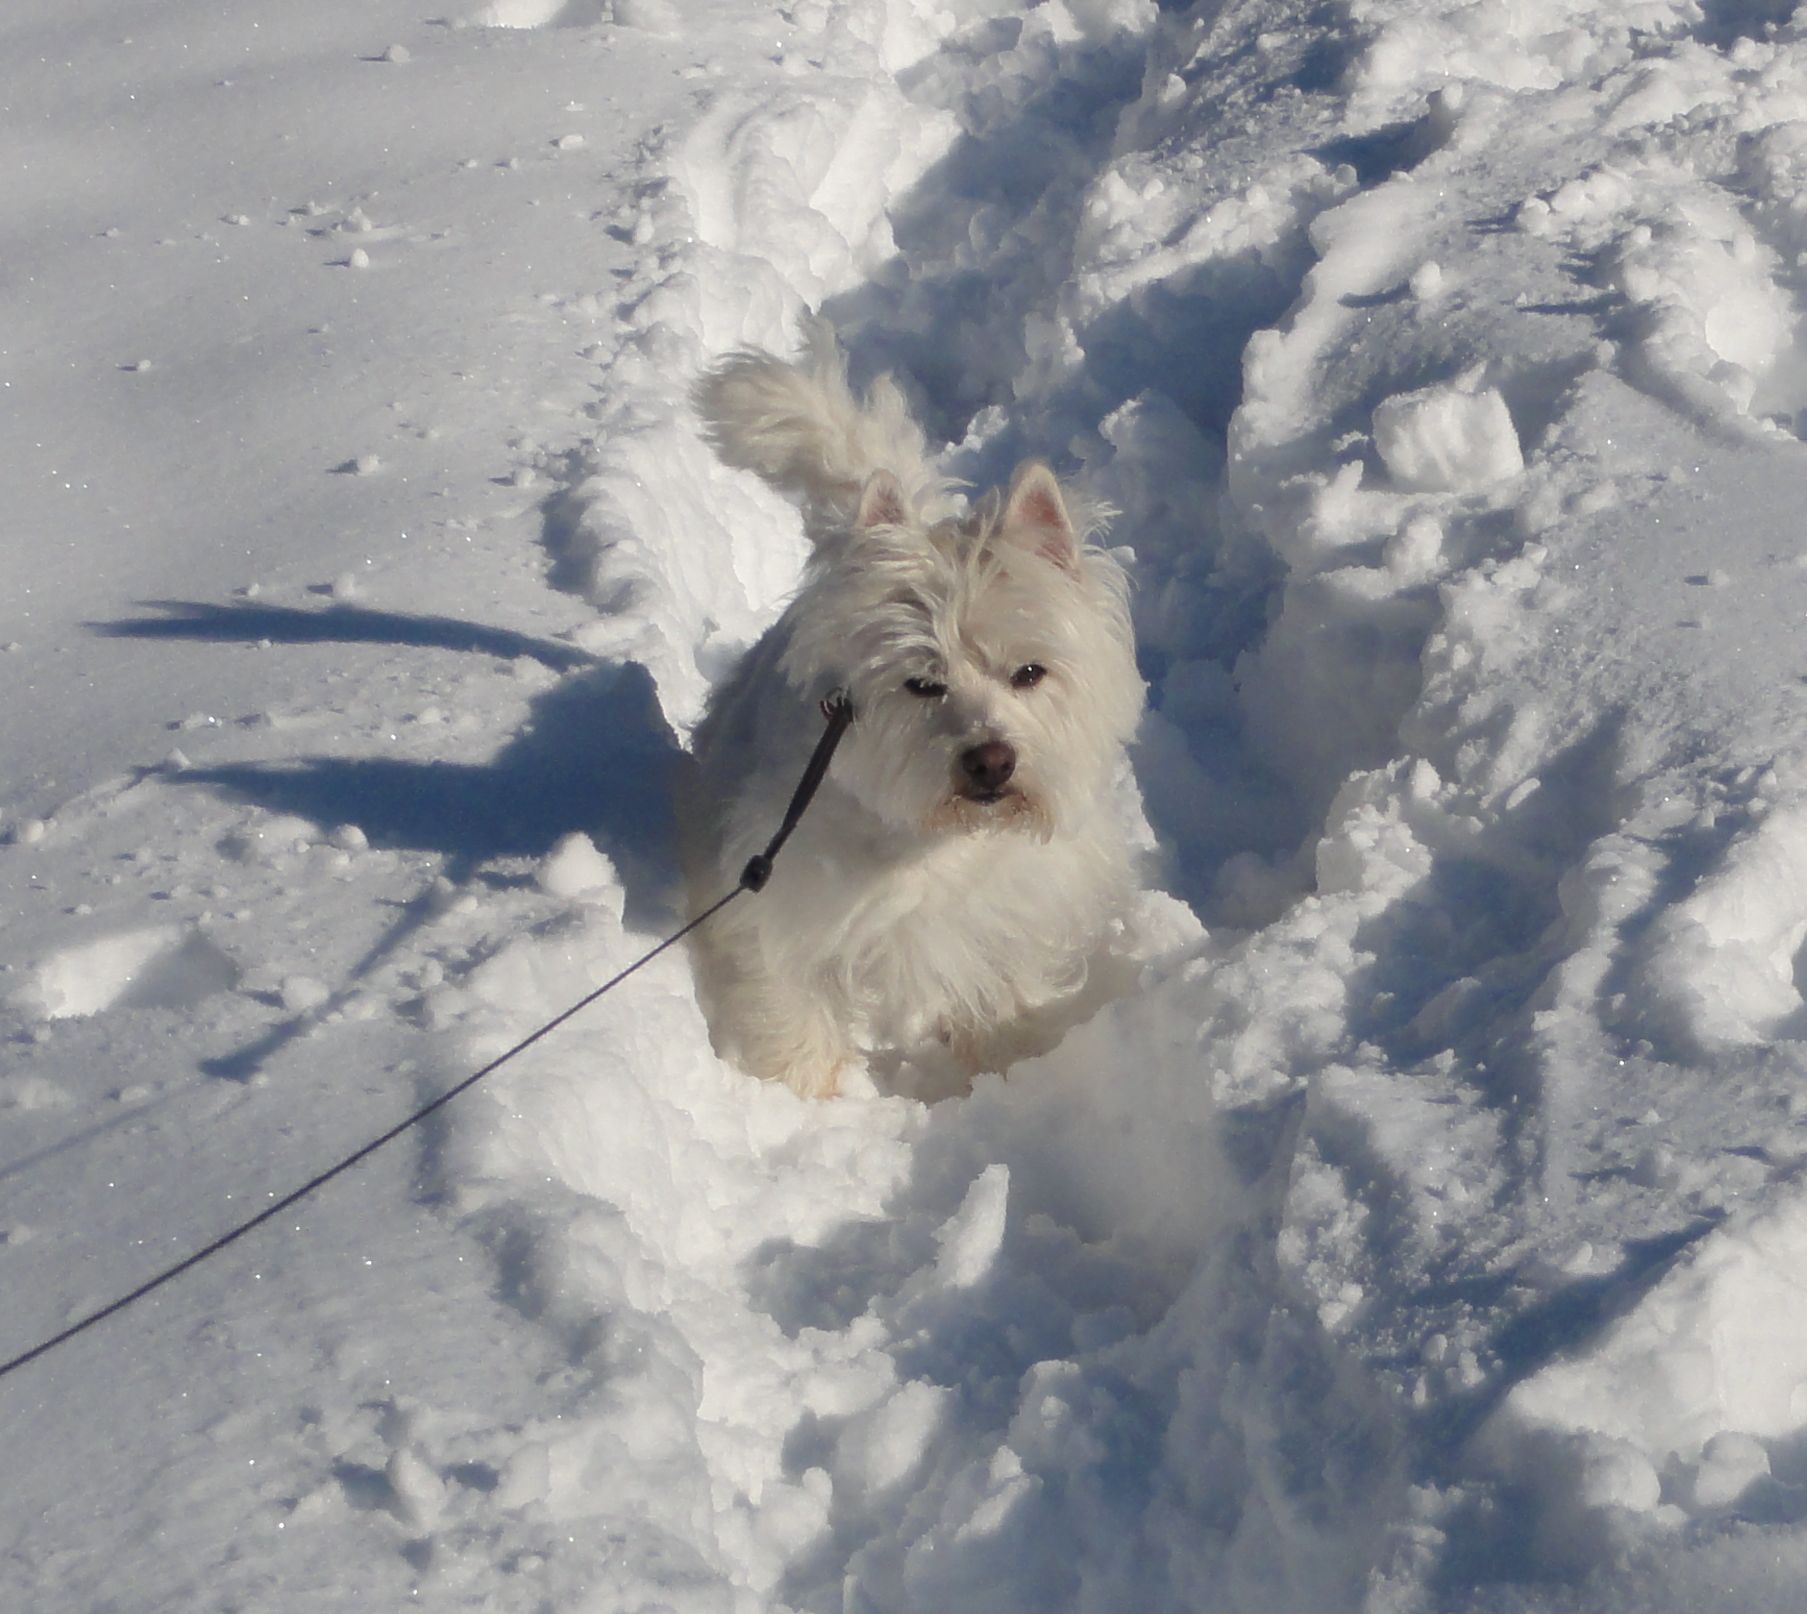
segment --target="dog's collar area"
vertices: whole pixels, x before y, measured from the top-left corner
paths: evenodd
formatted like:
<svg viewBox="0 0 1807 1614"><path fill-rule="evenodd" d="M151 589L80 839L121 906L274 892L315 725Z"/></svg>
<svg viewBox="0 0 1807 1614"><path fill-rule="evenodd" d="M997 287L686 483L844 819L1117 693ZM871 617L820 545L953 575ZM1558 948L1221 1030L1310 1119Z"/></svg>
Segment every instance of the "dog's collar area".
<svg viewBox="0 0 1807 1614"><path fill-rule="evenodd" d="M850 692L844 687L839 687L829 692L817 705L824 719L832 724L836 721L837 715L844 711L846 715L845 721L851 721L854 714Z"/></svg>

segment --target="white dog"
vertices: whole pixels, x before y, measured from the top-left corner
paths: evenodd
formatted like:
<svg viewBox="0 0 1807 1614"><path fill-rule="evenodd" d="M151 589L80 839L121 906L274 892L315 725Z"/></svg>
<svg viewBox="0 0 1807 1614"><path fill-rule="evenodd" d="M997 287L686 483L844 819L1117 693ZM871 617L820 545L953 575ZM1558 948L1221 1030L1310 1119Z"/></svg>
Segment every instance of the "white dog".
<svg viewBox="0 0 1807 1614"><path fill-rule="evenodd" d="M1110 788L1143 705L1121 571L1074 520L1075 503L1045 465L1031 461L965 513L931 463L923 434L888 377L856 400L831 333L816 326L805 359L794 365L757 351L734 354L699 382L695 397L712 443L726 463L753 471L799 500L814 548L799 593L714 696L697 732L682 812L687 882L693 915L721 896L775 831L823 726L818 704L837 689L851 695L854 717L818 794L763 890L734 902L695 933L699 984L718 1050L757 1076L785 1081L801 1095L831 1096L864 1047L907 1048L934 1038L950 1046L965 1072L998 1068L1047 1040L1037 1014L1073 994L1132 892L1132 858Z"/></svg>

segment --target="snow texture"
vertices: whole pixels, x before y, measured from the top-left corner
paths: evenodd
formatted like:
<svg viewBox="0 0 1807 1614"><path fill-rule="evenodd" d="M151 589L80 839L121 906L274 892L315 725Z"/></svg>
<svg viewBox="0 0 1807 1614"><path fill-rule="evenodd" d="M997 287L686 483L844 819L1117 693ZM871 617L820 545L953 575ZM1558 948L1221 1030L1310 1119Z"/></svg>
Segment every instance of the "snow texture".
<svg viewBox="0 0 1807 1614"><path fill-rule="evenodd" d="M671 951L406 1138L159 1294L6 1378L0 1608L128 1613L390 1609L727 1614L1799 1613L1807 1570L1807 448L1807 25L1761 0L1197 0L793 0L489 0L429 21L396 0L88 2L0 15L0 103L9 107L0 440L11 496L0 607L0 1282L0 1356L23 1350L219 1234L507 1048L669 933L678 909L664 783L710 687L783 605L804 555L796 511L705 446L686 396L703 366L745 344L789 351L813 311L840 329L858 383L894 371L956 476L983 486L1035 454L1115 508L1151 703L1133 752L1149 888L1116 994L1050 1053L952 1096L878 1066L830 1104L753 1083L712 1056L683 952Z"/></svg>

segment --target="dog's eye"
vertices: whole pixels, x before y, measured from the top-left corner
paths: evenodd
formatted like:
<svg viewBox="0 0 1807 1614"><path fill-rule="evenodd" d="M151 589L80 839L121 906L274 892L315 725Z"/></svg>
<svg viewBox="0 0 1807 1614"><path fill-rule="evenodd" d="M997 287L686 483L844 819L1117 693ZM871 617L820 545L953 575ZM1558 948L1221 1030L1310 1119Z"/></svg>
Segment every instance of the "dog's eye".
<svg viewBox="0 0 1807 1614"><path fill-rule="evenodd" d="M1018 668L1010 675L1010 682L1014 688L1021 689L1033 688L1047 676L1047 669L1041 664L1032 662Z"/></svg>
<svg viewBox="0 0 1807 1614"><path fill-rule="evenodd" d="M946 695L947 689L945 683L922 677L912 677L905 681L904 687L912 694L925 699L937 699Z"/></svg>

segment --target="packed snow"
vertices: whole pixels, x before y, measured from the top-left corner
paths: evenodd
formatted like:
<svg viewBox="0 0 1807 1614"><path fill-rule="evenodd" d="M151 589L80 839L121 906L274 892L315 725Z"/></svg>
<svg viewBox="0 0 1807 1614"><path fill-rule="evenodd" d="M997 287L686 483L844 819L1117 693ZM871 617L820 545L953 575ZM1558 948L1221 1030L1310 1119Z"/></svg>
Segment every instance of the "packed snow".
<svg viewBox="0 0 1807 1614"><path fill-rule="evenodd" d="M956 475L981 486L1039 454L1114 508L1151 700L1133 754L1147 889L1104 1001L1051 1052L958 1093L884 1059L827 1103L752 1082L713 1055L681 949L649 966L382 1153L152 1297L0 1380L10 1477L0 1504L0 1607L29 1611L432 1610L858 1614L1650 1614L1807 1608L1807 45L1807 21L1773 0L1041 0L488 0L429 20L398 0L80 1L2 15L0 440L11 494L0 622L1 1359L23 1351L219 1235L516 1043L663 939L680 920L665 782L705 699L795 586L805 545L794 509L708 452L687 399L695 375L737 346L789 351L813 311L839 328L857 379L894 371Z"/></svg>

